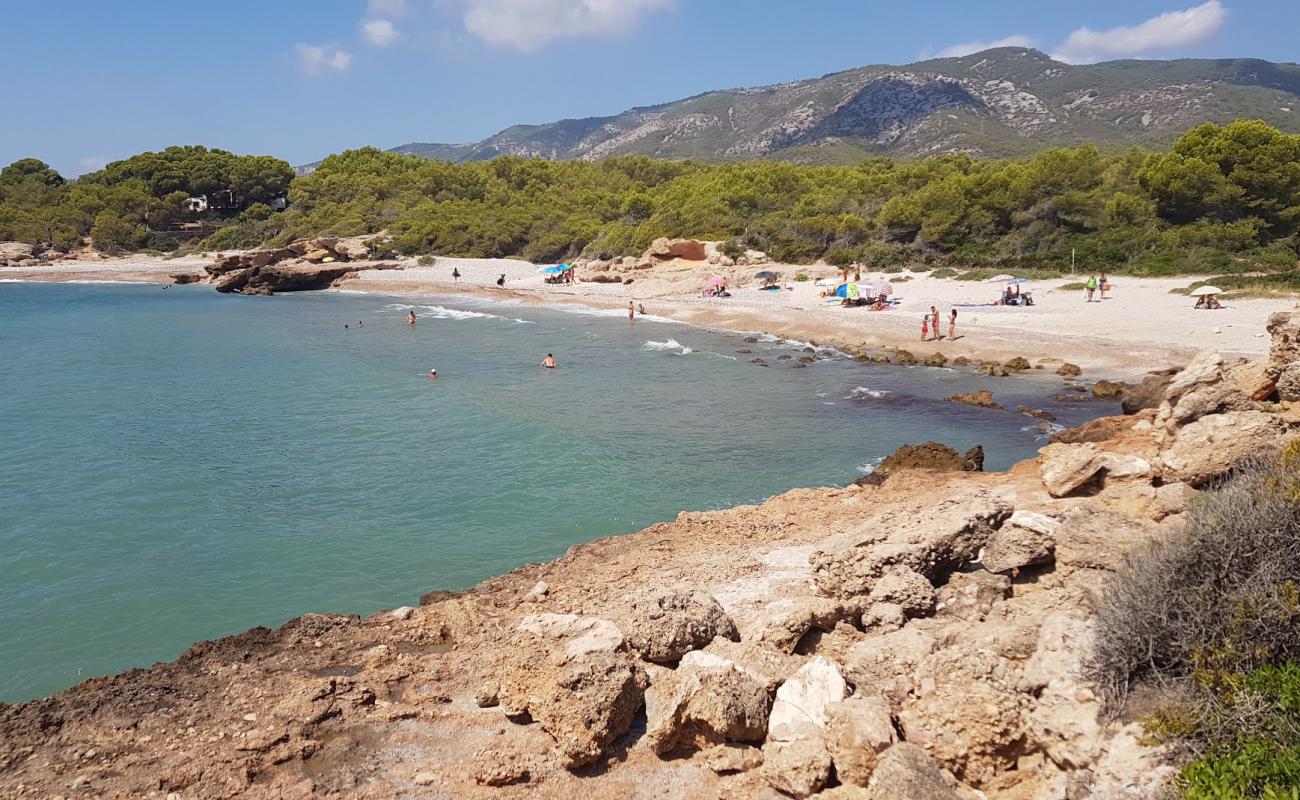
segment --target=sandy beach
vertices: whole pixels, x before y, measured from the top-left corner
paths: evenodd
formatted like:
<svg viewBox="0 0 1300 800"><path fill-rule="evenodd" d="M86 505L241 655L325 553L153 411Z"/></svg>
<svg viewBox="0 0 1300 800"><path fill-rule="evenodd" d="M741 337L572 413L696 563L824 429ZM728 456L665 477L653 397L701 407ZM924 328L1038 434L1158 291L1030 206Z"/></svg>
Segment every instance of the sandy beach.
<svg viewBox="0 0 1300 800"><path fill-rule="evenodd" d="M411 262L402 270L367 270L361 263L356 278L343 282L342 290L398 294L470 295L513 302L571 305L623 310L629 301L644 305L648 314L710 328L771 333L785 338L851 348L907 349L920 359L938 351L950 359L999 360L1020 356L1049 364L1058 359L1080 365L1092 377L1123 376L1187 361L1194 353L1210 347L1228 355L1258 357L1269 349L1263 326L1270 313L1295 307L1296 297L1232 300L1216 311L1194 311L1192 299L1170 291L1189 286L1197 277L1139 278L1120 276L1105 300L1086 304L1082 291L1060 288L1087 277L1051 279L1028 286L1037 303L1032 307L993 306L1001 287L995 284L934 278L922 273L863 273L863 280L891 280L897 304L883 312L844 307L819 295L828 288L815 282L839 275L833 267L784 265L721 269L701 263L671 262L637 273L633 284L580 282L567 285L547 285L538 266L520 260L439 258L431 267ZM209 258L130 257L97 261L67 260L39 267L0 269L0 280L172 282L175 275L202 275ZM933 306L940 310L942 339L921 342L921 318ZM709 276L716 274L728 277L733 297L717 299L700 296ZM760 291L750 276L761 269L771 269L782 277L781 291ZM959 312L955 340L947 339L947 317L953 307ZM502 273L507 277L504 290L494 284ZM810 280L794 282L797 273L807 274ZM462 274L453 281L453 268Z"/></svg>

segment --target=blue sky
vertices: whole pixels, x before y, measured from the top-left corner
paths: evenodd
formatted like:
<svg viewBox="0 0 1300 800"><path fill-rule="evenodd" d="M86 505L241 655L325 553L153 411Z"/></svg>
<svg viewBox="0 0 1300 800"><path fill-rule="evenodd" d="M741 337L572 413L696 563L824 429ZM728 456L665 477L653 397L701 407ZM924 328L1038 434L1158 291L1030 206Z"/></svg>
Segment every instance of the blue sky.
<svg viewBox="0 0 1300 800"><path fill-rule="evenodd" d="M1029 44L1077 63L1127 57L1254 57L1277 61L1299 61L1300 4L1292 0L1094 0L1090 2L847 0L234 0L223 2L51 0L41 3L0 0L0 110L0 166L27 155L44 159L69 177L140 151L176 144L203 144L244 153L268 153L300 165L341 149L370 144L387 147L414 141L473 142L513 123L607 114L715 89L787 81L872 63L908 63L926 56L967 51L989 43Z"/></svg>

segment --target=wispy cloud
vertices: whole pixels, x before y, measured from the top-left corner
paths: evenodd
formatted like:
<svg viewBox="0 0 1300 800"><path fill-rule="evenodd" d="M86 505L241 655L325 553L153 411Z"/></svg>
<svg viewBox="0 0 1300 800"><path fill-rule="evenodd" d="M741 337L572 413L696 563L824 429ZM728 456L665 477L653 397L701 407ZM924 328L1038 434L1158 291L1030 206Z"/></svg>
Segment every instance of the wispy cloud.
<svg viewBox="0 0 1300 800"><path fill-rule="evenodd" d="M1130 57L1197 44L1211 38L1221 30L1228 12L1219 0L1209 0L1203 4L1183 10L1167 12L1133 26L1122 26L1103 31L1095 31L1087 27L1076 29L1053 54L1053 58L1071 63L1091 63L1111 57Z"/></svg>
<svg viewBox="0 0 1300 800"><path fill-rule="evenodd" d="M676 0L437 0L436 4L461 16L466 31L491 45L527 52L534 51L557 39L573 37L626 34L646 13L671 8Z"/></svg>
<svg viewBox="0 0 1300 800"><path fill-rule="evenodd" d="M403 18L409 14L409 8L406 0L368 0L368 16L375 17Z"/></svg>
<svg viewBox="0 0 1300 800"><path fill-rule="evenodd" d="M923 58L943 58L960 57L992 48L1005 47L1033 47L1035 43L1032 38L1022 35L1013 35L990 41L974 41L956 44L935 52L926 51L921 54Z"/></svg>
<svg viewBox="0 0 1300 800"><path fill-rule="evenodd" d="M298 42L294 47L295 60L300 70L306 75L313 76L331 73L338 73L345 72L351 65L352 55L348 52L335 45L312 45Z"/></svg>
<svg viewBox="0 0 1300 800"><path fill-rule="evenodd" d="M379 47L387 47L393 44L400 38L400 34L392 22L386 19L364 20L361 25L361 31L364 39L372 45Z"/></svg>

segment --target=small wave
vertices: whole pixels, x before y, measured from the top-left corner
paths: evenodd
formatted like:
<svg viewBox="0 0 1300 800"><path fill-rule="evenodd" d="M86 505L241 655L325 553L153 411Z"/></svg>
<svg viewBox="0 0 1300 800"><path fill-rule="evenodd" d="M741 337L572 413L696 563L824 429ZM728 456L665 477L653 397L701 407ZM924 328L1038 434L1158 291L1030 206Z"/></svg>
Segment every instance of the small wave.
<svg viewBox="0 0 1300 800"><path fill-rule="evenodd" d="M859 465L856 469L863 474L872 474L878 466L882 463L885 457L881 456L863 465Z"/></svg>
<svg viewBox="0 0 1300 800"><path fill-rule="evenodd" d="M690 347L683 345L674 339L671 338L663 342L653 341L647 341L642 345L642 349L647 351L676 352L681 355L685 355L694 352Z"/></svg>
<svg viewBox="0 0 1300 800"><path fill-rule="evenodd" d="M867 387L860 386L853 389L843 399L850 400L880 399L893 393L887 390L874 389Z"/></svg>
<svg viewBox="0 0 1300 800"><path fill-rule="evenodd" d="M781 341L780 337L774 335L769 333L764 333L758 337L758 341L766 343L776 343Z"/></svg>
<svg viewBox="0 0 1300 800"><path fill-rule="evenodd" d="M511 318L488 313L452 308L436 305L388 304L380 310L387 312L403 312L414 309L417 318L425 318L461 321L471 319L493 319L512 322L518 324L535 324L530 321L517 318Z"/></svg>

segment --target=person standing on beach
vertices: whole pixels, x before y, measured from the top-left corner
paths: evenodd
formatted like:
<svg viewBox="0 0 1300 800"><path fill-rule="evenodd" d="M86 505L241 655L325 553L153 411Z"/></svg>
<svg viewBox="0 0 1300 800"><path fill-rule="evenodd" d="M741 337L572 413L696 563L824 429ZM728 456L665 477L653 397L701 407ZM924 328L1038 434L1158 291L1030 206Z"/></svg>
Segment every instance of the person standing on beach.
<svg viewBox="0 0 1300 800"><path fill-rule="evenodd" d="M923 343L929 339L929 326L930 316L928 315L923 315L922 321L921 340Z"/></svg>
<svg viewBox="0 0 1300 800"><path fill-rule="evenodd" d="M949 332L948 337L950 341L955 340L955 324L957 316L957 311L955 308L951 310L949 320Z"/></svg>
<svg viewBox="0 0 1300 800"><path fill-rule="evenodd" d="M629 301L628 312L630 322L635 320L635 310L633 302Z"/></svg>
<svg viewBox="0 0 1300 800"><path fill-rule="evenodd" d="M458 283L461 274L458 269L454 267L452 275L454 283Z"/></svg>
<svg viewBox="0 0 1300 800"><path fill-rule="evenodd" d="M416 324L416 316L413 310L408 310L408 317L407 319L408 325L413 326Z"/></svg>
<svg viewBox="0 0 1300 800"><path fill-rule="evenodd" d="M506 280L506 276L503 272L497 280L496 284L499 288L503 288Z"/></svg>
<svg viewBox="0 0 1300 800"><path fill-rule="evenodd" d="M930 311L931 313L931 322L933 333L933 337L936 341L941 338L940 329L940 316L936 307L932 306Z"/></svg>
<svg viewBox="0 0 1300 800"><path fill-rule="evenodd" d="M1094 302L1094 293L1096 292L1098 285L1097 279L1095 275L1090 275L1085 285L1086 291L1086 302Z"/></svg>
<svg viewBox="0 0 1300 800"><path fill-rule="evenodd" d="M1099 281L1099 294L1100 300L1106 300L1106 293L1110 287L1108 281L1106 274L1101 274Z"/></svg>

